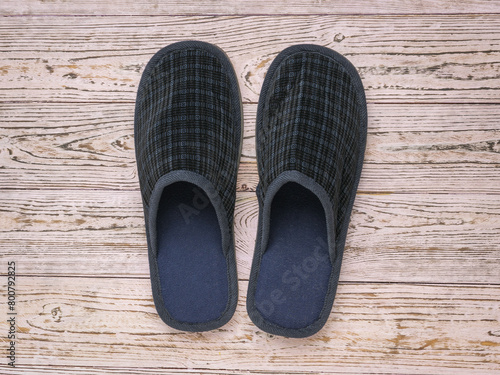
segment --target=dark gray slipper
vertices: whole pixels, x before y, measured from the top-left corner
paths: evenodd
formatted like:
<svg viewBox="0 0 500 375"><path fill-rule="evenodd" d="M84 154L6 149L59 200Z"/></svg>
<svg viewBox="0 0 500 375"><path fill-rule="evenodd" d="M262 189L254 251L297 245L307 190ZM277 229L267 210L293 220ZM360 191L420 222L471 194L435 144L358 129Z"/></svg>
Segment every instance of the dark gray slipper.
<svg viewBox="0 0 500 375"><path fill-rule="evenodd" d="M257 191L260 209L257 239L248 289L247 308L250 317L257 326L268 333L291 337L306 337L318 332L328 319L336 292L350 216L362 168L367 132L367 118L366 101L361 80L355 68L346 58L327 48L314 45L298 45L286 49L277 56L266 75L258 104L256 144L260 182Z"/></svg>
<svg viewBox="0 0 500 375"><path fill-rule="evenodd" d="M219 48L204 42L188 41L169 45L155 54L145 69L138 90L135 115L135 142L137 165L145 216L151 280L154 301L159 315L169 326L186 331L204 331L218 328L228 322L236 308L238 292L233 227L237 172L240 154L242 130L241 100L236 76L228 58Z"/></svg>

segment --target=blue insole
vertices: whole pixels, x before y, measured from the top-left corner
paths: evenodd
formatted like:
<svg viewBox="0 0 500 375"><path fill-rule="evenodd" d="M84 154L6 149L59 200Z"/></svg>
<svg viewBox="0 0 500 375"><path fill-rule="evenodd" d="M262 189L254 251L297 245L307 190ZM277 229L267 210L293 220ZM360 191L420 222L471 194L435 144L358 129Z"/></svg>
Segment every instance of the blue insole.
<svg viewBox="0 0 500 375"><path fill-rule="evenodd" d="M323 207L317 197L309 190L296 183L290 182L282 186L274 197L271 207L270 228L268 244L262 259L257 283L255 299L257 308L263 317L270 322L286 328L299 329L309 325L319 318L326 297L331 270L331 265L327 243L327 231L326 220Z"/></svg>
<svg viewBox="0 0 500 375"><path fill-rule="evenodd" d="M204 192L193 184L186 182L178 182L165 187L159 205L156 224L157 232L157 258L161 288L161 292L166 309L173 318L179 321L189 323L200 323L214 320L222 315L228 302L228 291L227 268L225 259L222 249L221 231L216 214L215 209Z"/></svg>

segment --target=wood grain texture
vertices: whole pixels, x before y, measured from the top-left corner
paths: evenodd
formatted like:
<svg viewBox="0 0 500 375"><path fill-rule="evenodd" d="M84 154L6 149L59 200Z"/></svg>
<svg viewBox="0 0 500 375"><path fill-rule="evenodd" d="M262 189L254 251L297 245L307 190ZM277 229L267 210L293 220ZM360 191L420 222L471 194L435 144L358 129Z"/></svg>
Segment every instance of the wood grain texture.
<svg viewBox="0 0 500 375"><path fill-rule="evenodd" d="M4 0L0 2L0 278L0 305L6 301L7 261L17 261L17 369L7 368L5 358L0 361L1 374L266 374L270 375L329 374L485 374L500 375L500 123L500 1L456 0L351 0L218 1L96 0ZM256 105L264 76L275 56L284 48L297 43L315 43L335 49L354 63L362 78L368 98L369 130L364 169L350 224L337 297L329 320L322 331L308 339L287 339L262 333L249 320L244 307L259 210L255 194L258 177L254 146ZM157 50L172 42L189 39L206 40L225 49L236 69L244 102L244 141L238 178L235 229L240 296L234 318L221 329L199 334L174 331L159 320L151 298L145 231L134 156L133 115L137 85L146 63ZM0 332L7 332L7 320L2 315ZM0 335L2 351L7 345L5 334Z"/></svg>
<svg viewBox="0 0 500 375"><path fill-rule="evenodd" d="M386 282L481 283L500 284L498 265L500 261L500 244L497 240L500 229L500 209L497 196L422 194L384 194L368 195L360 194L356 199L348 235L341 276L342 281ZM149 273L143 214L139 192L81 191L28 191L3 191L0 201L2 217L0 233L0 259L13 259L19 263L19 273L30 275L52 275L134 277L148 277ZM242 192L237 195L235 222L236 252L239 279L248 279L255 242L258 214L257 200L254 192Z"/></svg>
<svg viewBox="0 0 500 375"><path fill-rule="evenodd" d="M100 366L93 365L89 366L57 365L20 365L13 369L8 369L8 374L36 374L47 374L54 375L63 374L65 375L69 373L80 375L108 374L133 375L152 374L156 375L161 374L170 374L174 375L179 374L217 375L247 375L251 373L256 373L260 375L310 375L312 371L286 371L274 370L250 372L248 370L234 369L229 370L220 368L215 370L198 368L188 368L142 367L130 368L132 367L120 367L118 366L112 367L104 365ZM340 374L346 372L332 372L328 371L328 373Z"/></svg>
<svg viewBox="0 0 500 375"><path fill-rule="evenodd" d="M134 101L137 87L143 67L159 48L176 41L190 39L204 40L218 45L226 51L235 67L244 102L257 102L263 78L271 62L280 51L293 44L316 43L332 48L348 57L358 70L363 80L368 100L372 102L423 102L500 103L500 17L493 15L349 16L229 16L209 17L195 16L157 17L3 17L0 32L0 101L55 101L59 102Z"/></svg>
<svg viewBox="0 0 500 375"><path fill-rule="evenodd" d="M369 104L369 133L364 168L359 190L363 192L448 193L500 193L500 175L497 170L500 163L500 129L498 125L499 109L494 105L461 105L458 116L454 105L424 105ZM90 103L2 103L0 123L0 185L2 189L91 189L138 190L133 138L133 103L98 104ZM254 191L258 182L258 173L255 156L255 130L256 104L244 104L244 140L238 182L238 191Z"/></svg>
<svg viewBox="0 0 500 375"><path fill-rule="evenodd" d="M73 1L57 0L48 1L40 0L25 0L21 2L13 0L4 0L0 6L0 15L60 14L95 15L161 15L182 14L338 14L368 13L401 14L456 13L500 13L500 5L495 1L473 0L454 1L446 0L428 0L412 1L390 0L353 0L348 2L337 0L287 0L283 2L260 0L250 0L243 2L228 0L221 1L213 0L194 1L190 0L181 3L174 1L140 0L142 1L124 0L105 2L95 0Z"/></svg>
<svg viewBox="0 0 500 375"><path fill-rule="evenodd" d="M395 373L418 374L456 374L459 370L482 374L496 374L500 363L500 291L498 286L460 286L342 283L339 287L334 308L329 320L322 331L308 339L288 339L262 333L249 321L244 308L246 283L240 282L240 303L231 322L219 330L203 333L185 333L168 328L156 314L150 294L149 279L19 277L18 307L19 361L30 370L49 365L64 366L119 366L124 369L156 368L157 373L169 373L170 369L206 372L222 369L228 371L251 367L254 372L295 374L308 371L326 373L371 373L384 372L389 368ZM1 320L0 329L6 331L7 323Z"/></svg>

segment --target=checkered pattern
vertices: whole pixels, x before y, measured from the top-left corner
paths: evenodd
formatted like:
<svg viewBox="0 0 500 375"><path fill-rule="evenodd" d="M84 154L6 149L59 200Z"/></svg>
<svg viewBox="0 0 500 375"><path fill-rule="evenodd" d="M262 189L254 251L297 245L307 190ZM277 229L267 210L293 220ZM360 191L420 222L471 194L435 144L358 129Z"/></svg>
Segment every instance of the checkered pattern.
<svg viewBox="0 0 500 375"><path fill-rule="evenodd" d="M282 172L296 170L315 180L326 190L337 213L337 239L344 220L349 219L346 214L355 183L357 160L359 153L360 126L363 106L359 105L355 86L351 84L351 77L343 66L330 57L317 52L307 51L300 51L286 58L275 72L262 108L262 125L258 130L258 156L261 190L264 195L269 184Z"/></svg>
<svg viewBox="0 0 500 375"><path fill-rule="evenodd" d="M232 97L231 84L226 70L218 58L208 51L192 47L175 50L163 56L152 69L148 80L143 85L142 95L136 104L137 112L135 128L138 172L143 200L147 206L150 196L158 179L167 173L176 170L184 170L198 173L212 182L221 198L228 215L228 222L232 223L235 200L236 179L239 156L240 132L241 123L235 124L234 113L235 106L239 106Z"/></svg>

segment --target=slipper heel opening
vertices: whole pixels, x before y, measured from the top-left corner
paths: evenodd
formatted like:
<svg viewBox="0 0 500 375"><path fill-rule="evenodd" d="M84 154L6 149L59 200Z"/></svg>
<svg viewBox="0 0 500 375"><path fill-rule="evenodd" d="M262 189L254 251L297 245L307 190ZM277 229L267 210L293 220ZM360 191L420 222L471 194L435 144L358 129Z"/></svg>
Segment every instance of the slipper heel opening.
<svg viewBox="0 0 500 375"><path fill-rule="evenodd" d="M275 325L289 329L301 329L309 326L319 319L323 308L328 290L330 275L332 271L327 242L327 227L324 209L318 197L309 190L295 182L288 182L282 186L273 198L271 209L269 238L262 259L257 282L255 297L255 306L265 320Z"/></svg>
<svg viewBox="0 0 500 375"><path fill-rule="evenodd" d="M202 189L191 183L185 182L176 182L164 188L159 204L156 222L157 230L157 259L162 296L165 307L172 318L178 321L192 324L209 322L220 318L227 307L229 297L226 261L222 249L221 231L215 210L210 200Z"/></svg>

